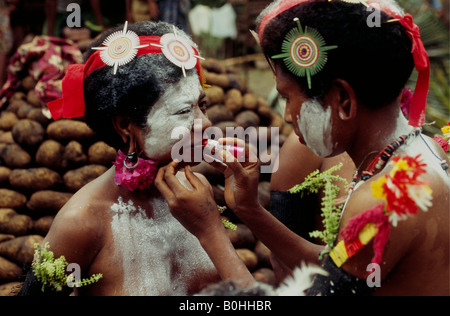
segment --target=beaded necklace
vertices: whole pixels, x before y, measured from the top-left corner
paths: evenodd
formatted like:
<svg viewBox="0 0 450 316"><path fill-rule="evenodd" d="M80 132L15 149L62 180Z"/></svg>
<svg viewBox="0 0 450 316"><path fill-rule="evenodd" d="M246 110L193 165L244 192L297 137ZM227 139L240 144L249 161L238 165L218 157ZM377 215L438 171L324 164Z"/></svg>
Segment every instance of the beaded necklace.
<svg viewBox="0 0 450 316"><path fill-rule="evenodd" d="M395 139L382 150L378 154L361 174L361 181L367 181L373 176L375 172L383 168L394 152L401 146L406 143L406 141L412 137L416 137L421 134L421 129L415 129L410 133L406 135L402 135L396 139ZM350 185L349 191L353 191L356 185L359 172L359 166L354 172L351 184ZM373 152L368 154L368 156L373 153ZM364 163L365 158L362 163Z"/></svg>

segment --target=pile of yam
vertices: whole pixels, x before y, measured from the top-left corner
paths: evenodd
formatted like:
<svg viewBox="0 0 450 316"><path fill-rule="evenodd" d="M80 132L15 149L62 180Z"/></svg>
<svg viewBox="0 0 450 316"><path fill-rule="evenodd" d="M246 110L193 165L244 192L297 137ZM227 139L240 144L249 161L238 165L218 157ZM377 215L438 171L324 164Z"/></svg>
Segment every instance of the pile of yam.
<svg viewBox="0 0 450 316"><path fill-rule="evenodd" d="M0 296L13 295L17 292L33 259L33 244L42 242L49 230L56 214L75 192L110 168L116 157L116 151L96 137L93 131L81 120L52 120L46 106L37 99L31 77L24 74L21 90L13 94L0 112ZM205 69L207 82L211 86L205 90L209 104L207 113L213 124L222 129L239 126L246 128L251 126L261 128L280 127L280 146L292 129L283 123L281 116L273 111L264 99L256 96L246 89L245 81L215 60L206 60L202 62ZM275 279L270 263L270 251L228 210L223 214L238 226L236 231L228 230L230 239L235 247L238 254L257 280L275 285ZM219 206L226 206L223 195L223 176L207 164L203 163L195 168L207 177L213 186L215 198ZM267 208L270 202L269 179L262 176L260 187L260 200Z"/></svg>

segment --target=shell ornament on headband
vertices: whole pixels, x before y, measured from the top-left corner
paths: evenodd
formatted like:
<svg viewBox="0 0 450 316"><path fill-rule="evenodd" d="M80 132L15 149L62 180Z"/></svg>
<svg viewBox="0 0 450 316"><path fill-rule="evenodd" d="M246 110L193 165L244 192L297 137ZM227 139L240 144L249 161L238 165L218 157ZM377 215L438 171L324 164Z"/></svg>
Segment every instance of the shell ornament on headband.
<svg viewBox="0 0 450 316"><path fill-rule="evenodd" d="M286 66L295 75L301 77L307 77L308 85L309 89L311 89L311 77L320 72L327 62L327 51L338 48L335 46L325 46L326 44L324 39L319 32L314 29L307 27L303 30L298 18L294 18L298 26L294 28L286 35L282 45L282 53L271 57L274 59L279 59L283 58Z"/></svg>
<svg viewBox="0 0 450 316"><path fill-rule="evenodd" d="M103 43L104 46L91 48L94 50L99 50L101 59L105 64L114 68L113 72L116 74L119 66L125 65L133 60L137 56L139 48L144 48L150 45L160 48L165 57L171 62L182 69L184 77L186 77L186 69L191 69L195 67L197 63L197 59L204 59L197 55L191 45L184 39L178 36L176 30L175 26L173 27L174 33L168 33L162 36L159 44L152 43L144 45L140 45L140 40L138 35L134 32L128 30L128 22L125 22L124 29L109 35Z"/></svg>
<svg viewBox="0 0 450 316"><path fill-rule="evenodd" d="M182 69L184 77L186 77L186 69L188 70L194 68L197 63L197 59L205 59L197 55L196 55L191 45L184 39L178 36L176 30L175 25L173 28L174 33L168 33L162 36L160 41L160 45L156 44L150 44L153 46L160 47L162 51L166 58L174 64Z"/></svg>
<svg viewBox="0 0 450 316"><path fill-rule="evenodd" d="M101 50L100 56L103 62L108 65L114 68L114 74L118 73L117 72L118 66L124 65L128 63L136 57L139 48L147 47L149 45L140 45L139 36L135 33L131 31L127 31L128 26L128 22L125 22L123 31L119 31L109 35L103 43L104 47L95 47L91 49L96 50Z"/></svg>

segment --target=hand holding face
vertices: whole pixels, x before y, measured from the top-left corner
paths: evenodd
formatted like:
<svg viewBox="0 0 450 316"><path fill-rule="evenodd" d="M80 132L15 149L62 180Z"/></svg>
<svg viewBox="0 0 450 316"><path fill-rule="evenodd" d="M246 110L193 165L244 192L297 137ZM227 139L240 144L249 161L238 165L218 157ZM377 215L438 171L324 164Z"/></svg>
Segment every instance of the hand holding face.
<svg viewBox="0 0 450 316"><path fill-rule="evenodd" d="M192 186L192 190L187 189L184 185L180 183L176 175L178 163L174 161L167 166L160 169L156 178L155 185L168 202L172 215L191 233L197 237L200 243L214 264L220 276L224 280L232 280L244 287L252 284L254 280L252 276L241 259L238 256L227 234L220 218L220 214L214 201L212 190L195 175L191 170L190 166L185 167L186 178Z"/></svg>
<svg viewBox="0 0 450 316"><path fill-rule="evenodd" d="M184 167L186 177L193 189L191 190L185 187L176 176L178 164L177 162L173 162L159 170L155 181L155 185L166 200L173 216L191 233L200 239L204 236L208 236L209 232L223 227L220 217L220 213L215 202L211 188L202 182L192 171L190 166Z"/></svg>

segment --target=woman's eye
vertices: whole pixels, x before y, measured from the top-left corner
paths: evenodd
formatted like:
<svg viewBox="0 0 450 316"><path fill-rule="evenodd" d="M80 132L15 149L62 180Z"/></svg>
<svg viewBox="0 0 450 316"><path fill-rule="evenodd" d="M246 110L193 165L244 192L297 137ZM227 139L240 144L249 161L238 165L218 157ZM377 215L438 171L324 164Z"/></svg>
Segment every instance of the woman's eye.
<svg viewBox="0 0 450 316"><path fill-rule="evenodd" d="M191 108L185 108L181 110L176 113L176 115L180 115L189 113L191 110Z"/></svg>
<svg viewBox="0 0 450 316"><path fill-rule="evenodd" d="M208 106L208 102L206 101L207 100L203 101L199 103L199 107L202 111L206 110Z"/></svg>

